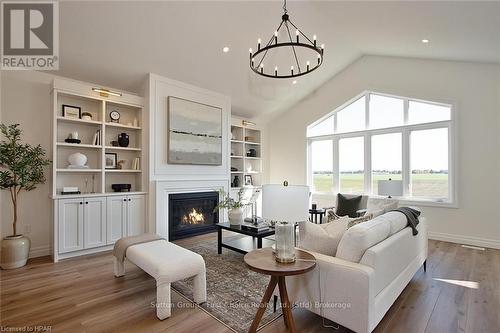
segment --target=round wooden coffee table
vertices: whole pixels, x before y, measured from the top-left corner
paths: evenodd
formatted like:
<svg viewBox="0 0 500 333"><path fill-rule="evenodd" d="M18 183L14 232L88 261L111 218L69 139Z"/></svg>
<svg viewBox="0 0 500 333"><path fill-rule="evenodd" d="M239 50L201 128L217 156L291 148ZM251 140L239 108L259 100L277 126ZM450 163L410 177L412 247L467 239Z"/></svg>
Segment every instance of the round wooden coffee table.
<svg viewBox="0 0 500 333"><path fill-rule="evenodd" d="M297 260L293 263L280 263L275 260L274 255L271 248L262 248L250 252L245 255L244 260L248 267L252 270L259 273L271 276L269 284L266 290L256 315L249 330L251 333L256 332L258 326L276 286L278 284L279 289L284 321L290 332L296 332L291 310L291 306L286 289L285 278L287 276L303 274L313 269L316 265L316 260L313 255L298 249L296 251L296 256Z"/></svg>

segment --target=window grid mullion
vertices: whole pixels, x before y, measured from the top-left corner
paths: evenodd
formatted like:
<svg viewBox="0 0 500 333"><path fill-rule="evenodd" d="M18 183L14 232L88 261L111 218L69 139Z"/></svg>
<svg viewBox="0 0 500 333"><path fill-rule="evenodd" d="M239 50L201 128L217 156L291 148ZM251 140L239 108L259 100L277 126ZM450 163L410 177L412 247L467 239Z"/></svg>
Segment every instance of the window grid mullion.
<svg viewBox="0 0 500 333"><path fill-rule="evenodd" d="M402 170L403 192L403 197L411 197L411 187L410 189L411 182L410 157L411 159L410 152L410 137L411 129L404 129L402 132Z"/></svg>

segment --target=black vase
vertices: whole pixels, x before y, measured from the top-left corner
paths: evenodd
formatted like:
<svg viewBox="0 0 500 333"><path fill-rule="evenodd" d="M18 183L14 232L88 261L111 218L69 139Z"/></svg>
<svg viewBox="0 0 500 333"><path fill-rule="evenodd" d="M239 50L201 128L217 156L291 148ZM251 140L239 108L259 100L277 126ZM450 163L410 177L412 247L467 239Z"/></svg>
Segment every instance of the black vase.
<svg viewBox="0 0 500 333"><path fill-rule="evenodd" d="M129 143L129 135L125 133L121 133L118 137L118 143L120 147L128 147Z"/></svg>
<svg viewBox="0 0 500 333"><path fill-rule="evenodd" d="M240 181L238 176L235 176L233 181L232 183L232 187L239 187L240 185Z"/></svg>

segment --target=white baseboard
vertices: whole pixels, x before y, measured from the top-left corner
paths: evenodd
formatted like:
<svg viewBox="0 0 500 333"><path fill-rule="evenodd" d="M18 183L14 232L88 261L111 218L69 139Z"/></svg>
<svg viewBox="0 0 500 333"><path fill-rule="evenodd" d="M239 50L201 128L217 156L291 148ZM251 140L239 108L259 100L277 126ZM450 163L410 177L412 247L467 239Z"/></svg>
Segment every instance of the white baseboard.
<svg viewBox="0 0 500 333"><path fill-rule="evenodd" d="M50 247L48 246L41 246L37 247L33 247L30 249L29 258L33 258L50 255Z"/></svg>
<svg viewBox="0 0 500 333"><path fill-rule="evenodd" d="M489 239L459 235L445 233L433 232L428 232L429 239L444 241L461 244L471 245L476 246L496 249L500 249L500 240Z"/></svg>

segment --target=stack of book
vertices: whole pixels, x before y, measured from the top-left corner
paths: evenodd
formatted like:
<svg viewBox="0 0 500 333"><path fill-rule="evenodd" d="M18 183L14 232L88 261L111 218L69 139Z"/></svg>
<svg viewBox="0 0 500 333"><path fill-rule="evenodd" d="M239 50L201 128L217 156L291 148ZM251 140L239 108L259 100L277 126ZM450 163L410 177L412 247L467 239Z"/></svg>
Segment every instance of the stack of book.
<svg viewBox="0 0 500 333"><path fill-rule="evenodd" d="M100 128L99 131L98 129L94 135L93 141L93 145L98 145L98 146L102 145L102 137Z"/></svg>
<svg viewBox="0 0 500 333"><path fill-rule="evenodd" d="M241 227L242 229L256 232L260 232L269 230L269 225L266 223L260 223L256 224L245 222L241 224Z"/></svg>

